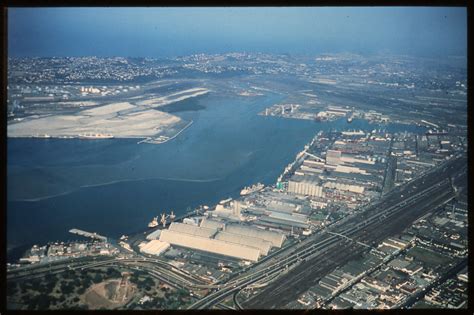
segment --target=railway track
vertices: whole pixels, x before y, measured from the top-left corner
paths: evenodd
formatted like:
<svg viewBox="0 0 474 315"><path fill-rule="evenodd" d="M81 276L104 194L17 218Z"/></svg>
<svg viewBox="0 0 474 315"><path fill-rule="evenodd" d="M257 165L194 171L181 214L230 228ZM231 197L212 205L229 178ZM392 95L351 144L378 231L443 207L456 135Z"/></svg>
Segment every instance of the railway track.
<svg viewBox="0 0 474 315"><path fill-rule="evenodd" d="M292 301L311 286L316 284L314 280L318 280L337 266L342 265L350 260L355 256L360 255L369 249L365 246L346 240L346 242L339 242L336 253L329 251L324 252L301 265L296 267L288 274L283 276L265 289L245 302L241 303L244 308L280 308ZM368 225L364 228L356 231L351 229L351 233L346 233L353 239L368 244L381 241L387 237L400 232L407 226L430 208L430 204L425 204L425 207L419 207L418 210L408 214L393 218L391 217L399 212L394 212L390 215L386 215L385 219L377 222L376 217L373 217L372 223ZM449 183L444 180L435 192L441 191L432 201L432 203L449 200L453 195L451 191L445 189ZM413 205L418 205L422 200L418 200ZM373 228L373 225L378 225L377 229ZM409 203L408 206L413 204Z"/></svg>

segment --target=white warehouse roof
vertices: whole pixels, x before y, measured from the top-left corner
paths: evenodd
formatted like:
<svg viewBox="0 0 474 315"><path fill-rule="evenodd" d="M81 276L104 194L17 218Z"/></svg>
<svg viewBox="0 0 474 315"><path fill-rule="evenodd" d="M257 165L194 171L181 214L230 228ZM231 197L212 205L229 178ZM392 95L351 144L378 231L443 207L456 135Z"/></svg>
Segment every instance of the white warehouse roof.
<svg viewBox="0 0 474 315"><path fill-rule="evenodd" d="M158 255L160 254L170 247L169 243L158 240L151 240L150 242L146 243L144 242L139 245L140 251L149 254L154 255Z"/></svg>
<svg viewBox="0 0 474 315"><path fill-rule="evenodd" d="M262 255L267 255L269 251L272 246L271 242L258 238L248 236L225 232L218 232L215 237L215 239L219 240L233 243L257 248L261 251Z"/></svg>
<svg viewBox="0 0 474 315"><path fill-rule="evenodd" d="M196 236L204 237L209 238L213 236L217 231L217 229L214 229L202 227L186 224L174 222L169 226L169 230L181 233L184 233Z"/></svg>
<svg viewBox="0 0 474 315"><path fill-rule="evenodd" d="M201 227L215 229L220 229L224 228L225 224L224 222L214 220L206 218L204 218L201 223L200 226Z"/></svg>
<svg viewBox="0 0 474 315"><path fill-rule="evenodd" d="M260 250L256 248L223 241L196 236L171 230L163 230L160 237L160 240L175 245L189 248L208 252L251 261L258 261L260 254Z"/></svg>
<svg viewBox="0 0 474 315"><path fill-rule="evenodd" d="M154 240L159 239L159 238L161 231L162 230L158 229L157 230L149 234L146 238L148 240Z"/></svg>
<svg viewBox="0 0 474 315"><path fill-rule="evenodd" d="M234 224L226 225L225 232L237 234L251 237L258 238L271 242L273 246L280 248L285 238L283 234L273 231L264 230L257 228L242 225Z"/></svg>

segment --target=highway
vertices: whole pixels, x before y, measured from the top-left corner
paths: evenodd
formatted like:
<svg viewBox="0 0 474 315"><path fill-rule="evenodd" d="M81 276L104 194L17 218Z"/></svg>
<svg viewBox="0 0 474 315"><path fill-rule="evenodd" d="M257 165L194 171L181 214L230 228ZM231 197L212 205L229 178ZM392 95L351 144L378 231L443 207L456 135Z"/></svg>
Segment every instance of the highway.
<svg viewBox="0 0 474 315"><path fill-rule="evenodd" d="M297 249L291 252L285 257L265 267L241 276L221 286L189 307L200 309L208 308L234 293L252 284L270 277L285 270L290 270L286 274L278 278L259 293L242 304L246 308L273 308L282 307L288 302L294 299L326 273L356 256L368 249L354 242L343 239L338 235L333 235L326 233L321 233L297 245ZM329 231L346 236L366 244L371 244L401 231L418 217L450 199L454 196L448 177L457 172L466 161L465 157L461 156L442 163L437 167L418 178L407 184L396 188L362 213L358 213L341 224L332 226Z"/></svg>

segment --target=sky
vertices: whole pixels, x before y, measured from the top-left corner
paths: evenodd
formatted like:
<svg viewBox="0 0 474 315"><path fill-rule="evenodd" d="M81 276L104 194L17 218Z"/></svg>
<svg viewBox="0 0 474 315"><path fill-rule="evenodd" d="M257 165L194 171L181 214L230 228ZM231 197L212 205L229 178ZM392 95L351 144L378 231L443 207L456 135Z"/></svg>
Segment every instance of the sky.
<svg viewBox="0 0 474 315"><path fill-rule="evenodd" d="M199 53L252 52L301 54L306 55L346 52L364 54L386 53L430 57L467 56L467 8L425 7L301 7L281 8L9 8L8 13L8 54L12 57L35 56L104 56L149 57L155 58L186 55Z"/></svg>

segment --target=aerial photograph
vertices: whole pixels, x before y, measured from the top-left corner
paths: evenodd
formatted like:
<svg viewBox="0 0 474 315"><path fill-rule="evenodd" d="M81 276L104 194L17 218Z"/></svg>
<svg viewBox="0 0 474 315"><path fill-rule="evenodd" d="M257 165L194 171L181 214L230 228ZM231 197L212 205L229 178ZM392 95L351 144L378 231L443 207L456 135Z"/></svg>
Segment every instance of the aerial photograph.
<svg viewBox="0 0 474 315"><path fill-rule="evenodd" d="M468 299L468 130L467 7L378 7L7 7L6 92L6 139L5 302L0 313L35 310L313 310L472 309Z"/></svg>

